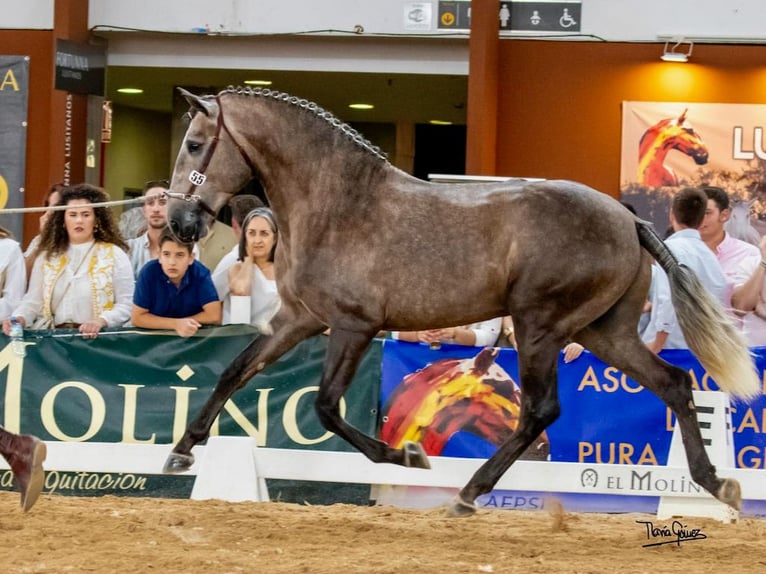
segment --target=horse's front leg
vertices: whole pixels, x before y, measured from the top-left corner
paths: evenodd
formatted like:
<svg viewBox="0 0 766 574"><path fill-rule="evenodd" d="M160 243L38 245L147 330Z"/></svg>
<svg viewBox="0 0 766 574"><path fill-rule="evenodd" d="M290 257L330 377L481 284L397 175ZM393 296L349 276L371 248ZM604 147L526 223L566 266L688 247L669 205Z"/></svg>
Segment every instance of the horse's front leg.
<svg viewBox="0 0 766 574"><path fill-rule="evenodd" d="M333 328L331 334L321 382L315 406L320 420L326 429L341 437L374 462L386 462L415 468L430 468L430 464L421 445L409 442L400 449L391 448L385 443L370 437L348 423L341 416L339 407L341 398L351 383L359 362L370 343L373 335Z"/></svg>
<svg viewBox="0 0 766 574"><path fill-rule="evenodd" d="M525 336L522 323L516 328L519 333L519 366L522 391L521 400L521 410L517 427L509 439L477 470L469 481L459 493L453 505L447 513L451 516L468 516L476 511L475 500L478 496L490 492L497 482L534 440L558 417L560 410L557 385L557 361L562 342L550 336L539 337L533 344L528 342L531 337Z"/></svg>
<svg viewBox="0 0 766 574"><path fill-rule="evenodd" d="M169 456L163 469L164 473L178 473L188 470L194 462L194 457L191 453L192 447L207 438L212 424L231 396L254 376L283 355L298 343L323 331L326 327L304 311L299 315L291 314L283 308L273 322L277 326L272 336L260 335L247 346L222 373L213 392L198 415L187 428L183 436Z"/></svg>

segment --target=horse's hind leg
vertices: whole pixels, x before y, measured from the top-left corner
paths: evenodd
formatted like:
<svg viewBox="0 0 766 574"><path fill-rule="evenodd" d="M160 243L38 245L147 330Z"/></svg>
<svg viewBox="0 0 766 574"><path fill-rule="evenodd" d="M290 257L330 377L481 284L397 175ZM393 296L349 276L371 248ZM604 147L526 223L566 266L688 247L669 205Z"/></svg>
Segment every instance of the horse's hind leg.
<svg viewBox="0 0 766 574"><path fill-rule="evenodd" d="M538 333L533 337L526 336L523 323L516 323L519 347L519 371L522 390L520 415L517 427L511 436L475 473L459 494L454 504L449 510L450 516L466 516L475 513L475 500L478 496L490 492L499 479L527 448L558 416L560 411L557 388L557 365L559 353L563 342L544 333Z"/></svg>
<svg viewBox="0 0 766 574"><path fill-rule="evenodd" d="M633 322L623 320L622 303L618 303L608 314L574 337L605 362L619 369L657 395L676 415L681 432L692 479L721 501L738 510L741 504L741 495L739 484L733 479L719 479L706 451L699 427L692 395L692 383L690 375L683 370L667 363L651 352L639 338Z"/></svg>
<svg viewBox="0 0 766 574"><path fill-rule="evenodd" d="M374 462L387 462L411 467L430 468L430 464L421 446L414 443L405 444L402 449L396 449L363 433L345 421L340 414L340 401L351 382L359 362L370 342L373 335L333 328L330 339L321 382L316 402L317 414L324 427L347 441Z"/></svg>
<svg viewBox="0 0 766 574"><path fill-rule="evenodd" d="M298 313L292 313L284 301L282 307L272 323L276 327L272 336L260 335L249 344L222 373L213 392L198 415L187 428L182 438L176 445L166 461L163 472L176 473L188 470L195 461L191 452L192 448L207 437L213 422L234 392L241 388L256 374L275 361L299 342L322 332L326 327L314 319L300 307L296 307Z"/></svg>

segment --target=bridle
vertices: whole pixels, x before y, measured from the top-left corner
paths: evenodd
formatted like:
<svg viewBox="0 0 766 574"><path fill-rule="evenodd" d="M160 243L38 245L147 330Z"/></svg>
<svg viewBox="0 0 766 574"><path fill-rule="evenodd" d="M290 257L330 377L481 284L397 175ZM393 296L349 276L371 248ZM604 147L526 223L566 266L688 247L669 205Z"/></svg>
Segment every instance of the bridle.
<svg viewBox="0 0 766 574"><path fill-rule="evenodd" d="M199 195L194 193L196 189L204 183L206 179L205 173L213 156L220 138L221 131L223 130L233 142L240 155L250 170L252 176L256 173L254 165L228 127L225 122L222 103L219 95L214 97L219 109L219 113L215 133L206 152L199 170L192 170L188 178L191 184L187 192L183 194L176 192L166 192L167 196L173 198L197 203L201 209L214 218L218 215Z"/></svg>

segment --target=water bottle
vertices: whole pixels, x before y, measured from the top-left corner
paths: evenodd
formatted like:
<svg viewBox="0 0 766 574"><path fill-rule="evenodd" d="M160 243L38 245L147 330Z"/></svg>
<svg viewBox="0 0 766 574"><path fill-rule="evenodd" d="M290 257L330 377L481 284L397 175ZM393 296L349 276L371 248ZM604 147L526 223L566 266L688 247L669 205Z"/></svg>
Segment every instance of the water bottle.
<svg viewBox="0 0 766 574"><path fill-rule="evenodd" d="M26 350L24 342L24 334L22 325L15 316L10 316L10 334L12 349L17 356L22 357L26 356Z"/></svg>

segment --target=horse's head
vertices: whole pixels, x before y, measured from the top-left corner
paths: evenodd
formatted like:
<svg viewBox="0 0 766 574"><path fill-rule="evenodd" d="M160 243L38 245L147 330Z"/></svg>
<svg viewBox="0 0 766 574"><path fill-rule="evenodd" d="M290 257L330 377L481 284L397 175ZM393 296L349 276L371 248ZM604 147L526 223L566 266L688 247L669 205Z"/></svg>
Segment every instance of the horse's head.
<svg viewBox="0 0 766 574"><path fill-rule="evenodd" d="M703 165L707 163L709 155L708 149L702 138L694 129L686 118L687 109L681 115L681 116L671 123L674 127L672 134L674 145L672 147L693 158L696 164Z"/></svg>
<svg viewBox="0 0 766 574"><path fill-rule="evenodd" d="M171 199L168 212L168 222L175 235L184 242L195 241L204 236L220 208L227 203L229 198L253 177L253 168L247 155L234 137L225 117L220 95L200 97L178 88L191 107L189 114L191 118L177 157L171 183Z"/></svg>
<svg viewBox="0 0 766 574"><path fill-rule="evenodd" d="M687 109L680 116L663 119L646 130L639 141L639 182L651 186L678 185L678 180L672 170L664 165L667 153L671 150L677 150L692 158L698 166L708 163L709 154L708 149L702 138L694 129L686 118Z"/></svg>

